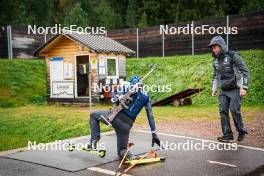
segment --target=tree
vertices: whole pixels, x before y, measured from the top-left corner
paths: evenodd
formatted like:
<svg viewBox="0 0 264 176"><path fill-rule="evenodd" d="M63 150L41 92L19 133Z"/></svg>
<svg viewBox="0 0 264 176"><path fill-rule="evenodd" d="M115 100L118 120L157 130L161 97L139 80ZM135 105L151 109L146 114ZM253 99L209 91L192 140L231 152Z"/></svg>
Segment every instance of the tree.
<svg viewBox="0 0 264 176"><path fill-rule="evenodd" d="M12 1L8 0L3 0L2 2L1 0L0 13L0 21L1 25L7 25L18 24L19 18L20 20L20 15L17 15L21 13L21 9L17 7L20 7L21 3L17 0Z"/></svg>
<svg viewBox="0 0 264 176"><path fill-rule="evenodd" d="M198 0L186 1L178 0L177 3L177 9L178 13L175 19L176 21L174 22L189 22L193 20L198 20L205 19L209 17L213 16L218 13L222 13L220 8L219 7L221 6L217 6L218 8L215 7L215 0Z"/></svg>
<svg viewBox="0 0 264 176"><path fill-rule="evenodd" d="M88 25L89 25L89 17L82 8L80 3L76 3L74 7L71 10L68 16L65 17L64 21L64 25L68 26L71 25L75 25L84 27Z"/></svg>
<svg viewBox="0 0 264 176"><path fill-rule="evenodd" d="M141 28L149 26L148 25L147 16L148 15L144 12L141 17L140 23L137 25Z"/></svg>
<svg viewBox="0 0 264 176"><path fill-rule="evenodd" d="M24 20L24 22L26 22L29 24L34 24L40 26L49 26L52 22L52 17L51 12L49 6L49 1L45 0L28 0L28 3L24 4L25 10L26 10L26 14Z"/></svg>
<svg viewBox="0 0 264 176"><path fill-rule="evenodd" d="M264 1L260 0L253 0L249 1L246 1L240 10L240 12L251 12L264 11Z"/></svg>
<svg viewBox="0 0 264 176"><path fill-rule="evenodd" d="M98 14L98 18L100 26L101 26L105 27L109 29L118 28L122 26L123 26L123 22L121 16L114 11L106 0L101 0L98 6L97 10L99 15Z"/></svg>
<svg viewBox="0 0 264 176"><path fill-rule="evenodd" d="M129 27L135 27L137 24L138 19L138 15L137 11L138 9L137 2L134 0L129 0L129 1L126 14L126 25Z"/></svg>
<svg viewBox="0 0 264 176"><path fill-rule="evenodd" d="M82 2L82 1L80 2L75 4L73 8L71 10L69 14L64 19L64 25L68 26L71 25L75 25L85 27L89 26L93 26L97 25L96 16L95 12L94 12L89 3L90 2Z"/></svg>
<svg viewBox="0 0 264 176"><path fill-rule="evenodd" d="M260 0L252 0L250 1L244 0L163 0L82 0L2 0L0 8L0 25L23 25L34 24L40 26L50 26L56 24L76 24L80 26L103 26L112 29L138 26L143 27L164 24L187 22L194 20L202 20L208 18L235 14L249 12L264 11L264 1Z"/></svg>

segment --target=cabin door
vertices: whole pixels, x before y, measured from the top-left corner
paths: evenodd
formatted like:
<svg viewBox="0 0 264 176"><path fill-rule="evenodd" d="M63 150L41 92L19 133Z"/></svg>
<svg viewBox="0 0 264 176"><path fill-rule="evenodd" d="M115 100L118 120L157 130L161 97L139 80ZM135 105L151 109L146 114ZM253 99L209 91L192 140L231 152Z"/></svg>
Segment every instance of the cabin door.
<svg viewBox="0 0 264 176"><path fill-rule="evenodd" d="M76 56L76 80L77 86L76 84L77 92L77 97L89 97L89 55L83 55L81 56Z"/></svg>

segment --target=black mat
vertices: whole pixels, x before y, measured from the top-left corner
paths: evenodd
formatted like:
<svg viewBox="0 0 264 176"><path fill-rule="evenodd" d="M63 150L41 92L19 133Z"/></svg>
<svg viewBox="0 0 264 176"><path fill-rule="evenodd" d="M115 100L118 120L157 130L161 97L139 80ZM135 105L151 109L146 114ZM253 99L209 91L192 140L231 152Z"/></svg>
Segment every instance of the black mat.
<svg viewBox="0 0 264 176"><path fill-rule="evenodd" d="M38 164L55 168L59 169L73 172L96 166L113 161L118 160L116 145L116 137L114 133L110 135L103 135L100 142L105 143L107 153L105 157L101 158L97 156L84 151L75 151L71 152L62 150L51 151L53 150L41 151L35 151L33 150L7 155L5 157L24 161ZM136 132L132 132L130 136L130 142L135 143L131 150L135 155L141 154L147 152L151 149L151 134L148 134ZM87 143L88 139L84 140L76 141L82 143Z"/></svg>

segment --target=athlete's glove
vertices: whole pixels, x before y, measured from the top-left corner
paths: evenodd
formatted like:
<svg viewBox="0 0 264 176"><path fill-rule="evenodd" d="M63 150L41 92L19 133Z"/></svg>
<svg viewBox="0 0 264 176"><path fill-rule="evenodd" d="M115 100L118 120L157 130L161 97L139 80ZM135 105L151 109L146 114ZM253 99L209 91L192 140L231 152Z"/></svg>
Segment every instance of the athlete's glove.
<svg viewBox="0 0 264 176"><path fill-rule="evenodd" d="M155 143L160 147L160 141L156 133L152 133L152 147L153 147Z"/></svg>

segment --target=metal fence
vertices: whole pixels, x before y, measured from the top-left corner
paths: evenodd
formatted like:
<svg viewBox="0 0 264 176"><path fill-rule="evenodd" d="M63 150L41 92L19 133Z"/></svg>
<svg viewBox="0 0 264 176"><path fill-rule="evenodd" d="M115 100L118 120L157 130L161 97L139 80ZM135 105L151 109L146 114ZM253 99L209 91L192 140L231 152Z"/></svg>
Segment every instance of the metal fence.
<svg viewBox="0 0 264 176"><path fill-rule="evenodd" d="M212 37L213 37L219 34L215 34L206 33L202 34L196 34L195 32L188 34L168 34L160 33L160 26L151 27L142 29L134 28L136 29L125 29L109 31L107 35L134 50L137 51L137 57L158 56L166 56L182 54L188 54L192 55L197 54L204 53L208 52L208 45ZM208 25L215 28L220 27L224 27L228 28L237 27L237 34L220 34L225 39L228 46L231 50L242 50L260 48L264 49L264 15L263 11L258 13L255 13L239 15L234 15L205 20L197 21L193 21L189 23L173 24L167 25L170 27L184 27L189 24L195 27L199 27L203 25Z"/></svg>
<svg viewBox="0 0 264 176"><path fill-rule="evenodd" d="M114 30L108 30L106 35L134 50L137 54L133 57L161 56L163 57L172 55L187 54L193 55L196 54L205 53L209 51L207 46L213 36L218 35L217 33L211 34L209 32L202 34L197 34L194 32L186 34L183 33L179 34L169 34L160 31L161 26L152 26L154 27L140 28L134 28ZM203 25L207 25L214 28L221 27L237 27L237 34L220 34L225 39L228 46L231 50L240 50L260 48L264 49L264 12L257 12L257 13L234 15L215 18L206 20L196 21L191 21L190 23L170 24L169 23L168 28L179 27L185 28L188 24L194 27L200 27ZM28 34L27 27L10 26L6 27L2 27L0 31L0 58L32 58L34 50L54 35L50 34Z"/></svg>

